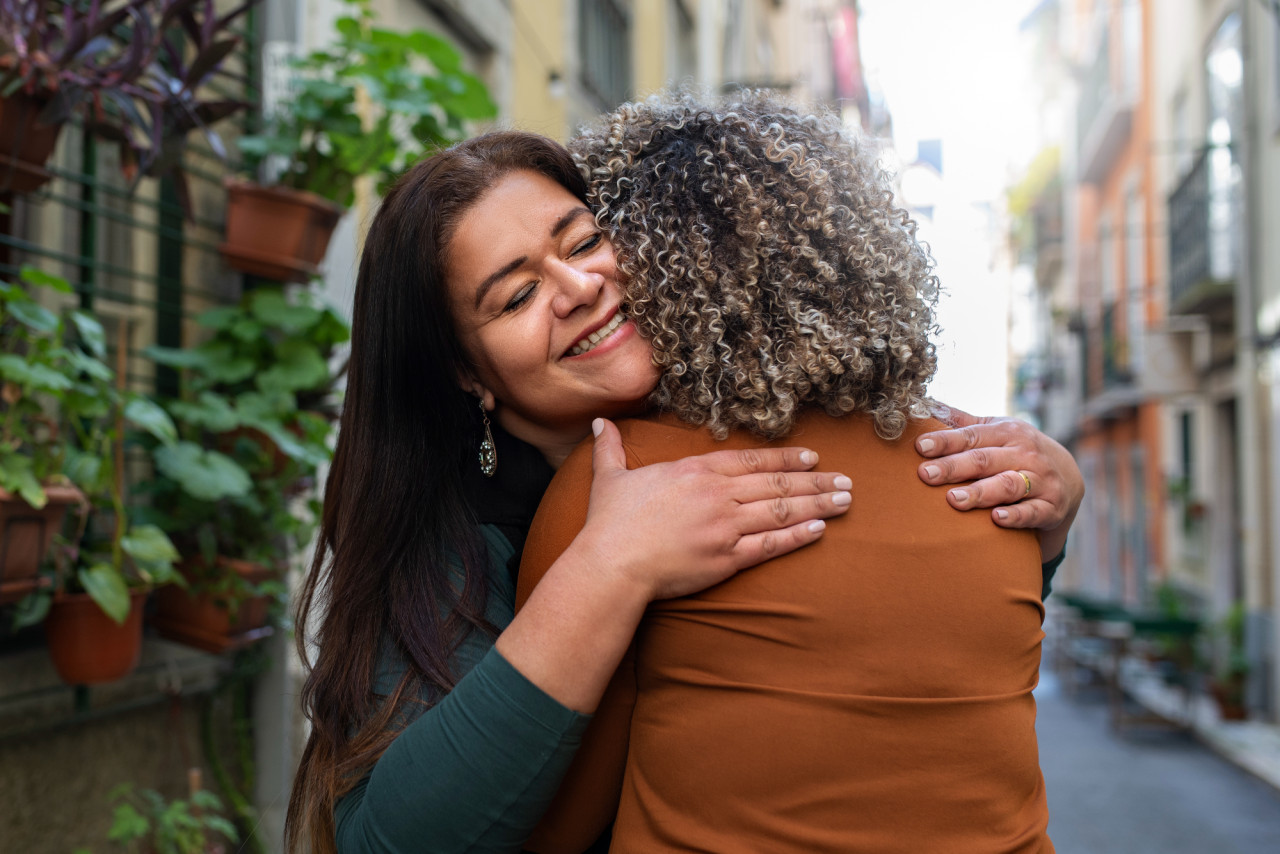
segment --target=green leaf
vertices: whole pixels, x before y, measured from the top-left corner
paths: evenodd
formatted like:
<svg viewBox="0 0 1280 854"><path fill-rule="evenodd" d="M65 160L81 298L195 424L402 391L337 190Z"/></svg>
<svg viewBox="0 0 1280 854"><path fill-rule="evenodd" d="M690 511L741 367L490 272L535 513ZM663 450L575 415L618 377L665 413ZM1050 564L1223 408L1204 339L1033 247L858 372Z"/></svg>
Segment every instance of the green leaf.
<svg viewBox="0 0 1280 854"><path fill-rule="evenodd" d="M223 808L221 801L214 793L206 789L200 789L193 793L191 797L191 804L205 810L221 812Z"/></svg>
<svg viewBox="0 0 1280 854"><path fill-rule="evenodd" d="M145 838L150 832L150 823L131 803L124 803L116 806L113 812L113 820L107 834L108 839L114 842L128 842Z"/></svg>
<svg viewBox="0 0 1280 854"><path fill-rule="evenodd" d="M305 305L290 305L281 290L275 289L255 291L251 298L250 308L254 316L266 326L278 328L289 334L297 334L309 328L319 320L321 312L316 308Z"/></svg>
<svg viewBox="0 0 1280 854"><path fill-rule="evenodd" d="M196 401L174 401L169 404L169 409L173 416L182 422L216 433L223 433L234 429L240 425L240 418L224 397L210 392L202 392Z"/></svg>
<svg viewBox="0 0 1280 854"><path fill-rule="evenodd" d="M226 331L236 339L243 342L253 342L258 340L263 336L264 330L263 325L251 317L241 317Z"/></svg>
<svg viewBox="0 0 1280 854"><path fill-rule="evenodd" d="M218 341L211 341L198 348L208 360L202 367L208 378L213 382L235 383L246 379L253 375L257 368L253 359L238 353L230 343Z"/></svg>
<svg viewBox="0 0 1280 854"><path fill-rule="evenodd" d="M57 315L36 302L23 300L8 303L6 307L7 313L32 330L42 333L51 333L57 330L60 324Z"/></svg>
<svg viewBox="0 0 1280 854"><path fill-rule="evenodd" d="M167 445L177 441L177 430L168 413L152 400L143 396L130 394L124 409L124 417L126 421L140 428Z"/></svg>
<svg viewBox="0 0 1280 854"><path fill-rule="evenodd" d="M268 422L258 422L253 425L267 435L278 447L280 451L293 460L312 466L318 466L329 460L329 456L326 451L300 441L288 431L280 427L278 423Z"/></svg>
<svg viewBox="0 0 1280 854"><path fill-rule="evenodd" d="M130 610L130 598L128 588L121 574L108 563L97 563L89 568L78 572L77 577L84 590L98 605L104 613L119 625L123 625L127 618Z"/></svg>
<svg viewBox="0 0 1280 854"><path fill-rule="evenodd" d="M95 379L110 382L114 376L114 372L105 364L98 359L85 353L73 349L66 351L66 358L69 364L76 372L85 374Z"/></svg>
<svg viewBox="0 0 1280 854"><path fill-rule="evenodd" d="M105 332L100 322L88 313L78 310L70 313L70 317L80 337L81 341L97 359L105 357L106 347Z"/></svg>
<svg viewBox="0 0 1280 854"><path fill-rule="evenodd" d="M83 490L91 493L99 491L99 481L103 473L103 462L102 458L94 454L74 449L69 449L63 464L63 471L69 479Z"/></svg>
<svg viewBox="0 0 1280 854"><path fill-rule="evenodd" d="M207 310L196 317L196 323L203 327L215 330L220 330L228 328L242 316L242 310L235 306L222 306Z"/></svg>
<svg viewBox="0 0 1280 854"><path fill-rule="evenodd" d="M16 494L37 510L43 508L47 502L47 497L41 484L35 473L32 459L24 455L5 455L4 466L0 473L0 486Z"/></svg>
<svg viewBox="0 0 1280 854"><path fill-rule="evenodd" d="M234 843L239 841L238 829L228 820L219 816L204 816L204 822L207 828L221 834L227 838L230 842Z"/></svg>
<svg viewBox="0 0 1280 854"><path fill-rule="evenodd" d="M142 354L159 364L178 369L203 369L209 364L209 356L205 351L198 349L184 349L155 346L150 346L142 349Z"/></svg>
<svg viewBox="0 0 1280 854"><path fill-rule="evenodd" d="M263 421L280 421L296 411L296 401L292 393L280 391L270 392L247 392L237 397L237 407L242 423L257 423Z"/></svg>
<svg viewBox="0 0 1280 854"><path fill-rule="evenodd" d="M47 591L35 591L22 598L14 607L12 622L12 629L16 631L42 622L46 617L51 605L52 597Z"/></svg>
<svg viewBox="0 0 1280 854"><path fill-rule="evenodd" d="M269 368L258 375L256 380L259 388L266 392L279 391L291 392L323 386L329 377L328 365L315 346L306 341L285 340L276 349L276 362Z"/></svg>
<svg viewBox="0 0 1280 854"><path fill-rule="evenodd" d="M55 392L70 389L73 384L71 379L57 370L46 365L28 361L22 357L14 354L2 354L0 358L0 377L11 381L30 390Z"/></svg>
<svg viewBox="0 0 1280 854"><path fill-rule="evenodd" d="M237 463L227 456L215 451L204 449L192 442L181 441L174 445L162 447L155 452L154 457L157 466L163 474L175 481L192 497L206 501L216 501L223 498L242 497L250 492L252 485L250 477Z"/></svg>
<svg viewBox="0 0 1280 854"><path fill-rule="evenodd" d="M437 35L423 30L419 30L407 34L407 39L411 48L414 52L427 58L439 71L450 72L460 69L461 59L460 54L449 42Z"/></svg>
<svg viewBox="0 0 1280 854"><path fill-rule="evenodd" d="M21 279L31 284L49 288L68 295L74 291L65 278L47 273L29 264L24 264L20 272Z"/></svg>
<svg viewBox="0 0 1280 854"><path fill-rule="evenodd" d="M133 525L125 536L121 538L121 548L138 562L147 566L170 563L178 560L180 555L167 534L155 525Z"/></svg>

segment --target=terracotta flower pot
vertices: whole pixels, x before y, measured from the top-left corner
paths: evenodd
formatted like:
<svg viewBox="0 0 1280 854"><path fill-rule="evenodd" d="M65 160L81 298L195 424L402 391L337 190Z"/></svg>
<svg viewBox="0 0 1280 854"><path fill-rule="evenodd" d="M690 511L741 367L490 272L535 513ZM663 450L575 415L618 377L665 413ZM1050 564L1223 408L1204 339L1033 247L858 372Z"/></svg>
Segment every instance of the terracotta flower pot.
<svg viewBox="0 0 1280 854"><path fill-rule="evenodd" d="M169 584L156 592L156 610L151 619L152 625L161 636L216 654L246 645L273 634L272 628L266 625L268 616L268 596L250 597L230 606L216 594L205 592L194 592ZM213 573L234 573L247 583L256 584L274 577L275 571L267 567L245 561L218 556ZM198 585L208 580L210 573L204 566L203 560L197 557L185 560L178 568L191 584Z"/></svg>
<svg viewBox="0 0 1280 854"><path fill-rule="evenodd" d="M123 625L118 625L102 611L88 594L60 594L55 597L45 621L45 628L50 657L60 677L69 684L96 684L118 680L131 672L137 666L142 645L143 608L147 591L132 591L129 613Z"/></svg>
<svg viewBox="0 0 1280 854"><path fill-rule="evenodd" d="M44 167L56 144L62 125L45 125L36 120L46 104L43 100L19 92L0 99L0 193L12 192L27 193L37 189L53 177Z"/></svg>
<svg viewBox="0 0 1280 854"><path fill-rule="evenodd" d="M1209 690L1217 704L1221 719L1235 721L1248 719L1248 712L1243 702L1243 696L1244 690L1243 679L1224 681L1215 679L1210 681Z"/></svg>
<svg viewBox="0 0 1280 854"><path fill-rule="evenodd" d="M0 488L0 604L15 602L31 591L47 586L47 582L38 577L38 569L48 551L54 536L60 529L69 506L83 503L86 499L80 490L71 486L46 487L48 503L38 510L16 495Z"/></svg>
<svg viewBox="0 0 1280 854"><path fill-rule="evenodd" d="M332 232L345 209L315 194L278 186L267 187L241 180L228 180L226 241L219 246L220 253L233 269L277 281L305 282L319 273Z"/></svg>

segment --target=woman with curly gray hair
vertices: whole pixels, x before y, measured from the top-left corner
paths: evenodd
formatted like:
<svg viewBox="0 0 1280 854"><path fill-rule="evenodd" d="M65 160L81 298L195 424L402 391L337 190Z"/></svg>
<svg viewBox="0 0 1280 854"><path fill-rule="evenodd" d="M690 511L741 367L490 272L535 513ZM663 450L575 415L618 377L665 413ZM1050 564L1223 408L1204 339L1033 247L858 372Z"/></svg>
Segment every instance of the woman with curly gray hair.
<svg viewBox="0 0 1280 854"><path fill-rule="evenodd" d="M614 678L553 808L526 847L539 852L582 852L617 814L610 851L844 851L1052 852L1034 725L1043 607L1041 549L1054 556L1062 541L995 526L991 517L955 513L917 475L916 440L944 427L924 389L937 363L930 335L938 284L909 214L895 205L889 180L865 144L849 139L835 117L797 110L765 94L748 94L717 104L684 97L625 105L572 143L597 219L613 240L631 316L661 367L654 416L619 423L629 468L722 448L755 450L800 441L840 471L857 472L850 494L856 514L830 521L822 541L691 596L650 604L630 655ZM517 605L585 521L591 464L586 448L568 457L543 499L524 551Z"/></svg>
<svg viewBox="0 0 1280 854"><path fill-rule="evenodd" d="M804 406L817 405L834 417L857 411L870 415L880 436L897 439L909 421L939 410L924 394L937 362L930 337L938 286L927 251L916 239L915 224L895 200L871 146L849 139L835 114L804 114L759 94L712 111L691 98L626 105L570 145L589 180L589 198L615 242L619 271L629 284L630 315L652 346L662 377L652 399L657 406L724 439L730 428L744 428L771 440L788 434Z"/></svg>

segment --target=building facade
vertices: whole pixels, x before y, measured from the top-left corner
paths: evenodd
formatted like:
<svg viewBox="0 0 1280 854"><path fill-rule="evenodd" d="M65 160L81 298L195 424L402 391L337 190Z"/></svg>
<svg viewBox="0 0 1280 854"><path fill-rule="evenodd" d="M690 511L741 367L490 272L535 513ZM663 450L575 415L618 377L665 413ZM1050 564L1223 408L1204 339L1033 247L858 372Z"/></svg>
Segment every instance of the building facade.
<svg viewBox="0 0 1280 854"><path fill-rule="evenodd" d="M1247 702L1254 715L1278 720L1277 594L1280 590L1278 421L1275 350L1280 319L1280 255L1271 239L1280 213L1280 56L1280 8L1253 0L1172 0L1165 2L1064 0L1040 3L1032 23L1059 45L1061 74L1075 94L1074 131L1061 134L1061 170L1035 199L1034 257L1039 291L1045 304L1040 371L1028 370L1045 390L1038 413L1047 429L1074 449L1090 490L1076 525L1063 584L1133 606L1150 608L1172 596L1216 626L1232 609L1243 609L1248 670Z"/></svg>

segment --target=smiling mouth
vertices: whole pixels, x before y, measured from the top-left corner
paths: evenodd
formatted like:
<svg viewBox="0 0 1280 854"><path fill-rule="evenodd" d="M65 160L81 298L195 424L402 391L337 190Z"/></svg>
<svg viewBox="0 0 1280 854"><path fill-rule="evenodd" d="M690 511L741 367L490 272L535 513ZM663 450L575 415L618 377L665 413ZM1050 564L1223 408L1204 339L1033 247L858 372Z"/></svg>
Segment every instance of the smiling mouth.
<svg viewBox="0 0 1280 854"><path fill-rule="evenodd" d="M605 326L588 335L575 344L568 352L568 356L576 356L584 354L595 348L599 343L614 333L627 320L621 308Z"/></svg>

